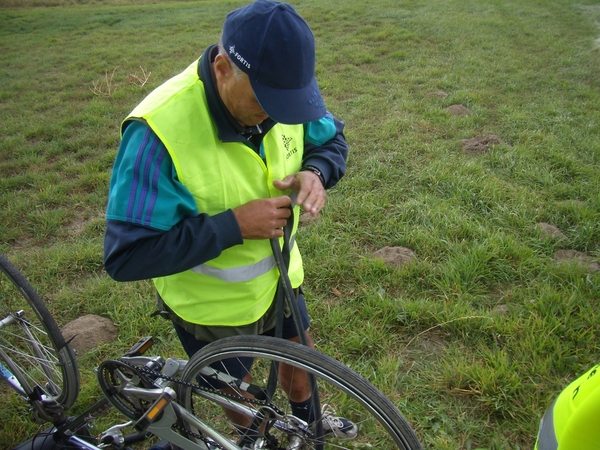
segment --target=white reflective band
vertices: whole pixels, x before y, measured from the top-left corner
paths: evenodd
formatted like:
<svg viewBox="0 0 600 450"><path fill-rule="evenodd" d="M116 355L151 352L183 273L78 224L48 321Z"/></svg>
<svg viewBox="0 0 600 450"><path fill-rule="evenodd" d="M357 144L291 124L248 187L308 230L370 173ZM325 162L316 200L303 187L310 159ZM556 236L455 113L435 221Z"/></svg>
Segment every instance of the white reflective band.
<svg viewBox="0 0 600 450"><path fill-rule="evenodd" d="M226 282L243 282L251 280L265 274L276 267L276 262L274 256L271 255L253 264L245 266L240 266L232 268L220 269L203 264L190 268L195 273L213 277ZM290 245L291 249L295 244L295 236L293 236Z"/></svg>
<svg viewBox="0 0 600 450"><path fill-rule="evenodd" d="M272 255L254 264L246 266L239 266L234 268L222 269L215 268L204 264L194 267L191 270L196 273L213 277L228 282L243 282L251 280L264 274L276 267L275 259Z"/></svg>

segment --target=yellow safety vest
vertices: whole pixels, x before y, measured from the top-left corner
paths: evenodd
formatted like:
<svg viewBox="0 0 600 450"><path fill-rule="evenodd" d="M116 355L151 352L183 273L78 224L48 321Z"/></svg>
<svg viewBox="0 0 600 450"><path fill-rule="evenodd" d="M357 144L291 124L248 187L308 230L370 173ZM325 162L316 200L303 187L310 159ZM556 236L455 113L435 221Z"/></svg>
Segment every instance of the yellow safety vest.
<svg viewBox="0 0 600 450"><path fill-rule="evenodd" d="M556 399L547 411L542 419L534 450L600 450L600 365L596 365L566 387Z"/></svg>
<svg viewBox="0 0 600 450"><path fill-rule="evenodd" d="M161 85L137 106L125 121L142 119L150 126L166 147L173 161L179 181L194 195L199 211L212 215L239 206L252 200L290 194L277 190L272 182L298 171L301 167L304 144L303 126L276 124L263 138L266 164L254 150L241 142L228 143L219 141L216 128L210 115L202 82L197 75L198 61L194 61L185 71ZM179 316L187 322L211 326L239 326L253 323L262 317L273 301L279 277L269 240L244 240L244 244L225 249L219 257L181 273L152 279L164 302ZM293 287L298 287L303 281L302 261L297 246L293 245L290 257L289 277ZM298 227L299 207L294 208L293 242Z"/></svg>

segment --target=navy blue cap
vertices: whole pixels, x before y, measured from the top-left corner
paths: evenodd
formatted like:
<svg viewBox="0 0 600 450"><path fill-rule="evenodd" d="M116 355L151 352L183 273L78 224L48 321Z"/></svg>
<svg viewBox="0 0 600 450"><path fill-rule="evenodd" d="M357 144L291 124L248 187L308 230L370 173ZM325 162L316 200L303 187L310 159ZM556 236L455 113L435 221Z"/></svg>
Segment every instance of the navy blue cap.
<svg viewBox="0 0 600 450"><path fill-rule="evenodd" d="M248 76L255 95L262 108L274 121L285 124L296 124L307 123L325 117L326 109L314 74L315 66L315 46L314 37L308 25L289 4L266 0L257 0L252 3L228 14L223 27L222 42L232 61Z"/></svg>

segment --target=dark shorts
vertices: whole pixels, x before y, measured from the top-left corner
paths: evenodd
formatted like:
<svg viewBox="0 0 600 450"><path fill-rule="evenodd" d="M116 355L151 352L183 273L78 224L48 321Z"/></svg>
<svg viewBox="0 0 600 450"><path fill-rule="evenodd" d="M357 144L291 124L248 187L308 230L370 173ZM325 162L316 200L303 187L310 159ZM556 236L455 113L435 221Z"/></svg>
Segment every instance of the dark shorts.
<svg viewBox="0 0 600 450"><path fill-rule="evenodd" d="M259 321L246 327L203 327L202 334L207 332L212 338L211 340L197 339L198 332L193 333L177 322L173 321L174 327L185 351L190 358L194 354L214 340L230 336L239 335L253 335L258 334L268 336L275 336L275 325L265 330L260 329L262 325L256 325L265 323L271 324L273 321L267 318ZM249 357L243 358L224 360L224 366L212 366L217 370L223 370L230 375L237 378L242 378L249 372L253 359ZM287 317L284 316L282 335L283 339L290 339L298 336L297 328L291 314L286 314ZM304 330L308 329L310 325L310 320L303 295L299 293L297 302ZM272 307L265 315L266 316L273 314L276 308Z"/></svg>

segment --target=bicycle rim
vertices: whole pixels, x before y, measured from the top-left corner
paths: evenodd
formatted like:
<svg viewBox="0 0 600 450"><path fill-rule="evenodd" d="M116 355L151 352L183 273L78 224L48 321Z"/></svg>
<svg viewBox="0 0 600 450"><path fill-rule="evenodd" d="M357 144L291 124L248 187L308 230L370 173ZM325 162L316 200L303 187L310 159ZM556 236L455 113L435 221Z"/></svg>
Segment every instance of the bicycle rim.
<svg viewBox="0 0 600 450"><path fill-rule="evenodd" d="M181 377L182 381L213 387L208 391L188 386L180 386L178 397L184 407L232 441L251 448L288 449L391 449L413 450L421 449L418 439L409 424L393 404L369 382L339 362L310 348L284 340L261 336L237 336L214 342L197 353L188 363ZM214 376L205 376L206 366L221 367L220 361L246 357L254 358L251 371L251 392L265 392L273 361L280 368L282 362L290 369L291 377L302 376L302 372L312 374L316 380L320 401L330 415L343 418L357 425L358 432L355 438L339 437L328 431L321 437L315 423L305 423L295 420L290 407L287 394L280 382L270 402L243 401L242 398L255 397L242 388L226 388L230 395L215 390ZM236 410L238 416L237 423L243 422L247 425L251 417L263 418L271 413L275 417L256 428L257 420L249 438L231 419L232 413L225 414L225 409ZM327 430L326 420L321 419L323 426Z"/></svg>
<svg viewBox="0 0 600 450"><path fill-rule="evenodd" d="M4 365L18 381L28 401L37 403L43 413L47 409L47 414L43 419L50 420L57 411L58 404L64 412L73 405L79 392L79 377L74 353L70 345L66 344L59 328L39 295L27 280L10 262L4 255L0 254L0 321L4 321L0 327L0 358L4 360Z"/></svg>

